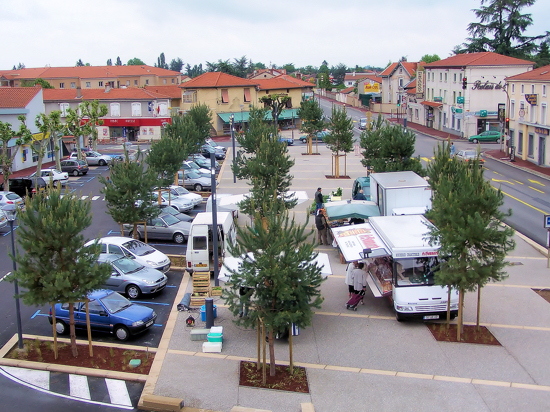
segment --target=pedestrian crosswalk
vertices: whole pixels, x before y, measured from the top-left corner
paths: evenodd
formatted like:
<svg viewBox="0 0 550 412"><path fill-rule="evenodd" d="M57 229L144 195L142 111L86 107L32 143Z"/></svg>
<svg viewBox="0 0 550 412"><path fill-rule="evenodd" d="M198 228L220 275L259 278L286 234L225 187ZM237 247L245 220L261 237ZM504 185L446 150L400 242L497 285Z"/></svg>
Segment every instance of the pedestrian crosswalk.
<svg viewBox="0 0 550 412"><path fill-rule="evenodd" d="M115 379L95 377L65 373L45 371L13 367L1 366L0 373L10 379L27 386L57 396L66 397L88 403L109 405L124 409L131 410L136 406L143 387L143 383L133 382Z"/></svg>

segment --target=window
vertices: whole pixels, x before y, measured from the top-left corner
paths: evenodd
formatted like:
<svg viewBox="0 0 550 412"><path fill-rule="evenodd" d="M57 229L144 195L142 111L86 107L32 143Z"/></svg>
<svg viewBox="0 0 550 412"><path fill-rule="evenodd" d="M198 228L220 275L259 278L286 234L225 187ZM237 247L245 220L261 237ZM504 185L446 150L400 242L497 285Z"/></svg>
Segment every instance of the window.
<svg viewBox="0 0 550 412"><path fill-rule="evenodd" d="M94 314L99 315L100 312L104 311L103 307L95 300L88 302L88 308L89 314Z"/></svg>
<svg viewBox="0 0 550 412"><path fill-rule="evenodd" d="M545 96L546 96L546 85L542 85L542 95Z"/></svg>
<svg viewBox="0 0 550 412"><path fill-rule="evenodd" d="M145 82L146 85L149 85L149 79L146 79Z"/></svg>
<svg viewBox="0 0 550 412"><path fill-rule="evenodd" d="M124 255L123 251L122 250L119 246L111 244L109 244L108 247L108 252L109 254Z"/></svg>
<svg viewBox="0 0 550 412"><path fill-rule="evenodd" d="M448 75L446 72L444 76L444 80L446 83L448 79L447 76Z"/></svg>
<svg viewBox="0 0 550 412"><path fill-rule="evenodd" d="M196 250L206 250L207 246L207 241L205 236L194 236L193 239L193 248Z"/></svg>
<svg viewBox="0 0 550 412"><path fill-rule="evenodd" d="M136 117L137 116L141 116L141 103L137 102L138 103L134 102L131 106L132 110L132 116Z"/></svg>
<svg viewBox="0 0 550 412"><path fill-rule="evenodd" d="M168 114L168 105L165 103L160 103L158 104L159 112L159 116L167 116Z"/></svg>
<svg viewBox="0 0 550 412"><path fill-rule="evenodd" d="M531 86L531 93L534 94L535 94L535 86L533 83Z"/></svg>
<svg viewBox="0 0 550 412"><path fill-rule="evenodd" d="M524 86L522 83L521 88L521 94L524 94Z"/></svg>
<svg viewBox="0 0 550 412"><path fill-rule="evenodd" d="M403 78L399 78L399 87L403 87Z"/></svg>
<svg viewBox="0 0 550 412"><path fill-rule="evenodd" d="M512 93L515 93L515 84L512 84L512 88L511 89Z"/></svg>
<svg viewBox="0 0 550 412"><path fill-rule="evenodd" d="M455 104L456 104L456 91L453 91L453 99L452 103Z"/></svg>
<svg viewBox="0 0 550 412"><path fill-rule="evenodd" d="M127 80L126 82L126 86L130 86L130 80Z"/></svg>
<svg viewBox="0 0 550 412"><path fill-rule="evenodd" d="M546 125L547 119L546 121L547 113L547 103L542 103L541 106L540 122L539 123L543 125Z"/></svg>
<svg viewBox="0 0 550 412"><path fill-rule="evenodd" d="M529 132L528 139L528 156L532 158L534 155L534 134L530 133Z"/></svg>
<svg viewBox="0 0 550 412"><path fill-rule="evenodd" d="M528 105L531 107L528 107L529 113L529 118L531 123L535 123L536 121L536 112L535 107L537 106Z"/></svg>
<svg viewBox="0 0 550 412"><path fill-rule="evenodd" d="M442 93L444 93L443 98L443 103L447 103L447 90L443 90L445 91Z"/></svg>
<svg viewBox="0 0 550 412"><path fill-rule="evenodd" d="M510 141L510 145L513 146L515 145L514 137L514 133L515 134L513 129L510 129L509 131Z"/></svg>
<svg viewBox="0 0 550 412"><path fill-rule="evenodd" d="M464 74L460 73L460 82L464 81L463 80L463 75Z"/></svg>
<svg viewBox="0 0 550 412"><path fill-rule="evenodd" d="M71 82L71 87L72 89L76 88L76 83L75 82Z"/></svg>
<svg viewBox="0 0 550 412"><path fill-rule="evenodd" d="M461 130L461 120L459 119L457 119L457 130Z"/></svg>
<svg viewBox="0 0 550 412"><path fill-rule="evenodd" d="M138 84L138 80L134 80L134 86L137 86Z"/></svg>
<svg viewBox="0 0 550 412"><path fill-rule="evenodd" d="M64 89L64 83L60 83L59 86L60 89Z"/></svg>
<svg viewBox="0 0 550 412"><path fill-rule="evenodd" d="M443 75L440 71L440 75L439 78L440 76L439 80L442 81L443 79Z"/></svg>
<svg viewBox="0 0 550 412"><path fill-rule="evenodd" d="M455 73L454 72L453 80L456 84L457 78L457 74Z"/></svg>
<svg viewBox="0 0 550 412"><path fill-rule="evenodd" d="M163 84L167 85L165 84L167 84L167 79L163 79Z"/></svg>
<svg viewBox="0 0 550 412"><path fill-rule="evenodd" d="M515 118L515 100L511 100L510 103L510 109L509 116L511 119Z"/></svg>
<svg viewBox="0 0 550 412"><path fill-rule="evenodd" d="M86 82L86 88L90 88L91 86L91 82Z"/></svg>
<svg viewBox="0 0 550 412"><path fill-rule="evenodd" d="M522 154L523 150L523 133L522 131L518 131L518 139L517 152L518 154Z"/></svg>
<svg viewBox="0 0 550 412"><path fill-rule="evenodd" d="M196 91L192 90L188 90L183 93L182 99L183 103L195 103L197 94Z"/></svg>
<svg viewBox="0 0 550 412"><path fill-rule="evenodd" d="M229 103L228 90L229 89L222 89L221 91L221 95L222 103Z"/></svg>
<svg viewBox="0 0 550 412"><path fill-rule="evenodd" d="M250 88L245 88L244 91L244 102L249 102L251 101Z"/></svg>
<svg viewBox="0 0 550 412"><path fill-rule="evenodd" d="M172 78L171 81L172 85L173 84L175 83L175 79Z"/></svg>
<svg viewBox="0 0 550 412"><path fill-rule="evenodd" d="M419 109L415 109L415 118L418 119L419 117Z"/></svg>
<svg viewBox="0 0 550 412"><path fill-rule="evenodd" d="M69 107L69 103L61 103L59 104L61 113L61 117L66 117L67 115L67 110Z"/></svg>
<svg viewBox="0 0 550 412"><path fill-rule="evenodd" d="M118 103L111 103L110 105L110 109L111 117L120 117L120 104Z"/></svg>

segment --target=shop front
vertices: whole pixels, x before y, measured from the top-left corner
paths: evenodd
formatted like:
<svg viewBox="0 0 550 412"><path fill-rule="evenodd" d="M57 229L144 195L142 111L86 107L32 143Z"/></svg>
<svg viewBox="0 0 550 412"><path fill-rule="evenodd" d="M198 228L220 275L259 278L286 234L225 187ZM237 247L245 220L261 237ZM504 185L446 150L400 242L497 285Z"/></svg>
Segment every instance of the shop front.
<svg viewBox="0 0 550 412"><path fill-rule="evenodd" d="M164 125L172 123L170 117L156 117L154 118L107 119L103 118L103 125L97 126L98 132L98 138L101 142L106 140L113 141L121 140L126 141L144 141L159 140L161 136L161 131Z"/></svg>
<svg viewBox="0 0 550 412"><path fill-rule="evenodd" d="M436 119L436 110L434 109L441 109L442 105L442 103L438 102L427 101L423 101L420 103L424 106L425 110L425 123L426 127L430 128L434 128L434 122ZM437 111L440 113L440 110Z"/></svg>

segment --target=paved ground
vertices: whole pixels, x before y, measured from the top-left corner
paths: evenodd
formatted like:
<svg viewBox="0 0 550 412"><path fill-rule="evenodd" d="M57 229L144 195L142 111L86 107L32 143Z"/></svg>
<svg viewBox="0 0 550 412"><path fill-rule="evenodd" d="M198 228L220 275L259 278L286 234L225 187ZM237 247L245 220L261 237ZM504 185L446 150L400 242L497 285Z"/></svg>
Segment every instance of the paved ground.
<svg viewBox="0 0 550 412"><path fill-rule="evenodd" d="M294 339L294 361L306 367L310 384L310 395L238 387L238 361L256 357L256 332L234 326L232 316L219 299L217 325L224 325L224 345L222 354L202 354L200 342L190 341L190 329L183 324L188 313L173 311L156 359L163 360L151 374L143 392L184 399L186 405L228 412L235 405L267 409L274 411L300 411L300 402L312 402L317 412L343 410L376 411L518 411L547 411L550 404L550 371L543 360L550 357L550 305L530 288L550 288L550 269L546 269L546 259L528 242L516 235L517 248L508 257L515 264L508 268L509 278L502 283L485 287L482 292L481 320L501 343L501 347L436 342L422 322L399 323L395 321L390 302L367 293L364 306L360 306L357 312L346 311L347 289L344 283L345 266L340 263L334 249L325 246L318 249L329 253L333 273L322 286L323 306L314 316L312 325ZM322 177L331 171L330 153L324 146L320 147L321 156L303 156L304 146L298 145L288 149L297 161L293 169L293 190L306 190L311 198L319 185L326 193L340 186L344 189L344 198L350 198L353 179L364 174L359 156L348 155L347 173L352 179L327 180ZM245 193L248 187L244 182L233 183L230 168L221 171L220 193ZM467 294L464 320L474 323L476 311L476 294ZM275 352L278 361L288 361L288 343L277 341ZM304 222L308 216L306 203L295 209L296 220ZM186 274L178 295L189 289L189 278ZM240 224L246 223L246 217L240 216ZM196 327L205 327L199 318Z"/></svg>

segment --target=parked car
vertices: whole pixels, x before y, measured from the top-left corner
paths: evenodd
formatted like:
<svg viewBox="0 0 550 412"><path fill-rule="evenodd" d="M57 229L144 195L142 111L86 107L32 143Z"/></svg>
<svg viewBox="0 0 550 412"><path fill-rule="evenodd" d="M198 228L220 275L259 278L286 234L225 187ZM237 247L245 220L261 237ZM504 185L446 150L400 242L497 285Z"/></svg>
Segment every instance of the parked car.
<svg viewBox="0 0 550 412"><path fill-rule="evenodd" d="M92 331L109 333L114 334L116 338L122 341L126 341L132 336L145 332L153 325L157 315L154 310L145 306L133 303L118 293L110 290L97 290L88 294L88 309L91 327ZM57 303L55 307L56 321L56 330L58 334L66 334L69 330L69 303ZM86 329L86 304L82 302L73 303L75 327L79 329ZM52 309L48 317L49 323L53 324Z"/></svg>
<svg viewBox="0 0 550 412"><path fill-rule="evenodd" d="M60 162L62 172L66 172L74 176L85 175L87 174L89 170L87 162L83 160L73 159L67 159Z"/></svg>
<svg viewBox="0 0 550 412"><path fill-rule="evenodd" d="M28 177L33 178L38 174L39 177L41 177L48 183L52 182L53 186L56 187L59 185L65 186L68 181L68 173L59 171L59 170L52 168L48 169L42 169L38 172L33 173Z"/></svg>
<svg viewBox="0 0 550 412"><path fill-rule="evenodd" d="M328 130L324 130L317 133L316 136L318 142L322 142L325 136L329 134L329 132ZM307 140L308 136L306 135L302 136L301 135L300 139L302 142L303 143L307 143ZM312 140L314 143L315 141L315 135Z"/></svg>
<svg viewBox="0 0 550 412"><path fill-rule="evenodd" d="M173 240L175 243L180 244L184 243L188 239L191 223L182 221L169 214L165 214L154 218L147 220L146 224L147 234L147 239L168 240ZM128 234L128 236L132 237L134 228L132 224L124 224L123 227L124 234ZM142 223L137 225L138 238L142 240L145 236L145 229Z"/></svg>
<svg viewBox="0 0 550 412"><path fill-rule="evenodd" d="M207 138L205 142L207 144L217 150L221 150L225 153L227 150L227 148L216 144L213 139L209 138Z"/></svg>
<svg viewBox="0 0 550 412"><path fill-rule="evenodd" d="M1 229L7 226L9 221L8 222L7 216L3 210L1 208L0 211L0 229Z"/></svg>
<svg viewBox="0 0 550 412"><path fill-rule="evenodd" d="M199 153L195 153L197 154L192 154L188 156L187 160L195 162L199 167L210 170L211 166L211 161L210 159L205 157L201 154ZM215 161L215 169L219 169L220 166L218 161Z"/></svg>
<svg viewBox="0 0 550 412"><path fill-rule="evenodd" d="M287 137L282 135L278 135L278 139L280 142L284 142L289 146L294 144L294 140L291 136Z"/></svg>
<svg viewBox="0 0 550 412"><path fill-rule="evenodd" d="M211 178L208 178L201 176L196 172L192 171L185 173L181 171L178 171L178 183L186 188L191 189L197 191L203 191L203 189L210 190L211 186Z"/></svg>
<svg viewBox="0 0 550 412"><path fill-rule="evenodd" d="M178 220L186 222L192 222L194 218L184 213L180 213L175 209L169 206L160 205L158 209L158 213L156 213L156 217L162 214L169 214L177 218Z"/></svg>
<svg viewBox="0 0 550 412"><path fill-rule="evenodd" d="M194 208L194 204L190 201L188 199L182 198L176 195L172 195L171 193L163 192L159 195L158 191L154 191L156 192L152 192L154 202L163 205L170 206L180 212L186 212L191 210Z"/></svg>
<svg viewBox="0 0 550 412"><path fill-rule="evenodd" d="M193 170L201 175L206 177L210 177L211 173L210 168L201 168L199 165L194 162L190 161L184 161L182 164L182 170L186 171L190 171Z"/></svg>
<svg viewBox="0 0 550 412"><path fill-rule="evenodd" d="M461 150L454 156L460 161L464 161L469 163L472 162L472 163L478 158L478 154L477 150ZM479 158L479 167L483 167L485 160L480 157Z"/></svg>
<svg viewBox="0 0 550 412"><path fill-rule="evenodd" d="M204 144L206 145L201 146L201 154L205 157L210 159L211 155L215 157L215 159L221 160L225 159L225 152L222 150L212 148L210 145Z"/></svg>
<svg viewBox="0 0 550 412"><path fill-rule="evenodd" d="M85 155L88 165L95 165L104 166L112 162L112 157L108 155L103 155L98 152L94 151L88 151L82 152L84 156ZM72 152L69 159L78 159L78 155L77 152Z"/></svg>
<svg viewBox="0 0 550 412"><path fill-rule="evenodd" d="M46 190L47 184L45 180L40 177L36 178L24 177L20 177L16 178L9 179L9 189L23 198L28 194L31 197L38 191ZM4 186L2 183L0 186L0 190L4 190Z"/></svg>
<svg viewBox="0 0 550 412"><path fill-rule="evenodd" d="M359 126L358 126L360 130L365 130L367 126L367 118L360 118L359 121Z"/></svg>
<svg viewBox="0 0 550 412"><path fill-rule="evenodd" d="M0 208L1 210L4 206L8 204L12 204L18 207L22 207L24 206L24 202L22 198L17 194L11 191L0 191Z"/></svg>
<svg viewBox="0 0 550 412"><path fill-rule="evenodd" d="M107 289L126 294L131 299L137 299L146 294L152 294L160 291L164 289L167 283L167 276L158 270L142 265L132 258L109 254L99 254L98 263L109 263L112 267L111 277L106 282L104 286Z"/></svg>
<svg viewBox="0 0 550 412"><path fill-rule="evenodd" d="M194 208L199 205L203 202L203 197L195 193L191 193L185 188L181 186L172 185L167 188L170 190L170 193L186 200L193 204Z"/></svg>
<svg viewBox="0 0 550 412"><path fill-rule="evenodd" d="M502 136L500 132L498 131L486 131L476 135L468 137L468 141L473 143L484 142L494 142L499 143Z"/></svg>
<svg viewBox="0 0 550 412"><path fill-rule="evenodd" d="M137 262L161 271L165 274L170 268L171 264L170 260L165 254L150 246L136 239L119 236L110 236L98 239L98 242L101 246L101 252L99 253L106 254L105 253L122 256L132 256ZM91 240L84 245L89 246L95 242L95 240Z"/></svg>

